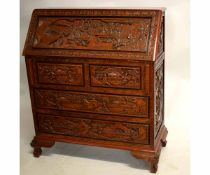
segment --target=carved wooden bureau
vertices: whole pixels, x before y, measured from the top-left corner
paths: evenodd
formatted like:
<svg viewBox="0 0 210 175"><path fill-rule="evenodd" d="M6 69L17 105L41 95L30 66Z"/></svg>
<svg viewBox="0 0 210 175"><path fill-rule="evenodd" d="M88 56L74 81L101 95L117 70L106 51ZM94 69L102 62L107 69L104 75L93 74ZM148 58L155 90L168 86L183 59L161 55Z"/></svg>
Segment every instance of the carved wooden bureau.
<svg viewBox="0 0 210 175"><path fill-rule="evenodd" d="M145 160L149 163L151 172L156 172L160 153L162 147L166 146L167 129L164 125L164 17L164 11L160 10L137 10L102 9L98 10L94 9L38 9L33 12L23 53L25 57L29 84L35 130L36 135L33 139L31 144L34 149L34 156L38 158L41 154L41 147L49 147L53 146L55 142L65 142L98 146L130 150L135 157Z"/></svg>

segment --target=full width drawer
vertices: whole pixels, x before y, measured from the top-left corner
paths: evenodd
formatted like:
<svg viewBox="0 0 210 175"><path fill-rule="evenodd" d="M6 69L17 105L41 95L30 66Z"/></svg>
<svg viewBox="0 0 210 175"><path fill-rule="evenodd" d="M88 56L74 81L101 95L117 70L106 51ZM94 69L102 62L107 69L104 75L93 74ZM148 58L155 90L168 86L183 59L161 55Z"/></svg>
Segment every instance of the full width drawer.
<svg viewBox="0 0 210 175"><path fill-rule="evenodd" d="M38 114L39 131L41 132L55 134L59 134L79 137L83 137L97 139L110 141L129 142L135 143L148 144L149 142L149 125L136 124L123 122L118 122L98 120L87 119L81 118L67 117L47 115L42 114Z"/></svg>
<svg viewBox="0 0 210 175"><path fill-rule="evenodd" d="M148 117L149 101L148 97L131 96L121 95L113 95L101 94L87 93L67 91L48 90L34 89L35 99L35 103L38 108L47 108L61 110L65 110L96 113L105 114L113 114L125 116Z"/></svg>

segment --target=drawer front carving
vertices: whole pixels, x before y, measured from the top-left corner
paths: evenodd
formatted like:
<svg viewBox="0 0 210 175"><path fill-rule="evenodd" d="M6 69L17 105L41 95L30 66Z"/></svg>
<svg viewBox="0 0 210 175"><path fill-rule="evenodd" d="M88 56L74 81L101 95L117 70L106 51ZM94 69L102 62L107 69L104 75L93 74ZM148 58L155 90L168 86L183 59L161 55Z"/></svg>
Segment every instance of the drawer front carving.
<svg viewBox="0 0 210 175"><path fill-rule="evenodd" d="M141 88L140 79L141 74L140 73L140 67L126 67L110 66L94 65L90 65L90 70L91 86L107 87L122 88L139 89Z"/></svg>
<svg viewBox="0 0 210 175"><path fill-rule="evenodd" d="M37 107L44 108L48 108L62 110L67 110L80 111L96 113L107 114L111 114L131 116L142 117L148 117L148 98L146 97L126 96L98 94L83 93L79 93L67 91L40 90L35 90L35 98Z"/></svg>
<svg viewBox="0 0 210 175"><path fill-rule="evenodd" d="M47 63L37 63L38 81L41 83L50 83L57 84L76 85L80 85L80 86L84 84L83 77L83 66L80 64L65 64Z"/></svg>
<svg viewBox="0 0 210 175"><path fill-rule="evenodd" d="M55 48L76 49L93 50L128 51L132 51L147 52L148 50L149 37L151 25L151 18L143 18L145 17L137 18L105 18L91 17L87 18L71 17L58 17L52 18L44 17L40 17L38 23L35 38L33 42L33 47L38 48Z"/></svg>
<svg viewBox="0 0 210 175"><path fill-rule="evenodd" d="M134 124L122 122L104 121L79 118L69 117L53 116L40 114L38 115L39 119L39 129L41 132L66 135L81 137L86 137L90 138L106 140L110 141L129 142L135 143L148 144L149 140L149 126L147 125Z"/></svg>

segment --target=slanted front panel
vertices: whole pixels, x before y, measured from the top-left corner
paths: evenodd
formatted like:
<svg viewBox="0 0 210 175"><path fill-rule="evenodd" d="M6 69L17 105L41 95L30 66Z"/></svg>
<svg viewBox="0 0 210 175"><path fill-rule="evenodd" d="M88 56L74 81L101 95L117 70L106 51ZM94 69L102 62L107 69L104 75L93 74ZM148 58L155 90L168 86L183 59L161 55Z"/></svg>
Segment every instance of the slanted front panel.
<svg viewBox="0 0 210 175"><path fill-rule="evenodd" d="M104 114L112 114L128 116L144 117L148 117L148 97L129 96L121 95L112 95L98 94L66 91L43 90L38 90L38 88L35 92L35 96L36 104L38 108L47 108L61 110L80 111L84 112L88 112Z"/></svg>
<svg viewBox="0 0 210 175"><path fill-rule="evenodd" d="M86 18L72 17L40 17L38 23L35 36L33 43L33 48L43 48L66 49L77 49L89 50L126 51L130 51L147 52L148 50L149 37L151 25L152 18L147 17L135 18L111 18L103 17L105 18L91 17Z"/></svg>

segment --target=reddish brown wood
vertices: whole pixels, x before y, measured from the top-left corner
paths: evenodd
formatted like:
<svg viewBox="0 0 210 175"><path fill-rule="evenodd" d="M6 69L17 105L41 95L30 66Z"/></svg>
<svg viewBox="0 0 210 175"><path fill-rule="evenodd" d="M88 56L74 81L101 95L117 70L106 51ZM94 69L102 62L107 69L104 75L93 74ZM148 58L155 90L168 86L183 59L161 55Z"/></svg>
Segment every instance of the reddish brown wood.
<svg viewBox="0 0 210 175"><path fill-rule="evenodd" d="M157 54L158 53L153 51L157 49L158 44L156 39L157 33L159 36L159 32L161 18L162 14L162 10L140 10L136 9L130 10L124 10L108 9L110 10L102 9L81 9L73 9L69 10L65 9L36 9L33 13L31 22L23 55L31 55L35 56L38 55L53 56L82 57L107 58L111 57L114 59L124 59L126 58L134 60L154 60ZM95 27L100 31L101 26L97 24L96 26L92 26L92 30L90 27L85 28L84 31L79 32L77 37L74 37L73 46L71 44L72 39L70 35L69 40L70 44L66 44L66 40L58 42L59 47L57 46L47 46L47 48L62 48L60 49L45 49L48 42L46 40L46 33L43 37L44 41L40 43L41 32L36 33L37 26L41 31L43 31L42 27L47 27L38 25L42 25L41 19L45 18L44 22L51 17L56 18L63 19L71 21L75 19L75 16L80 18L91 19L96 18L100 19L109 18L113 20L109 22L106 22L110 24L104 29L104 34L108 41L103 40L99 41L100 45L99 47L103 47L103 50L99 49L94 51L96 42L92 43L91 46L83 44L87 42L82 40L89 34L89 28L91 31L95 31ZM138 20L140 32L143 35L139 36L140 39L139 46L134 45L137 48L132 48L132 45L128 41L129 47L127 45L127 40L133 40L134 35L131 31L136 26L135 21L133 25L131 20L135 20L136 17ZM68 35L69 32L62 29L58 26L55 32L51 31L51 32L46 31L48 34L57 39L57 35L62 37ZM123 49L120 49L120 51L115 47L111 49L107 48L104 44L109 43L111 39L112 43L110 47L112 47L115 45L112 40L117 39L117 46L126 47L128 47L127 51L122 53ZM145 31L147 36L147 30L148 30L150 30L147 49L145 51L145 33L141 31ZM123 32L116 34L111 32L116 28L118 31L123 26L122 30L127 34L127 39L125 37ZM127 19L126 23L121 22L117 22L118 17ZM97 35L97 33L93 32L94 39L98 39L97 38L102 35ZM151 22L148 29L148 18ZM147 27L146 31L144 28L140 27L142 25ZM79 23L76 24L77 28L80 28ZM34 49L37 45L41 44L41 46ZM131 38L129 35L129 33L133 34ZM59 29L64 32L59 33ZM115 26L119 23L119 27ZM81 48L80 43L81 41L82 45ZM135 52L128 52L130 51L137 51ZM82 48L84 50L81 52ZM102 52L97 52L99 50ZM136 30L133 31L136 33ZM58 33L56 32L58 29ZM84 32L84 34L80 32ZM135 49L139 48L139 50ZM81 49L74 49L79 48Z"/></svg>
<svg viewBox="0 0 210 175"><path fill-rule="evenodd" d="M129 116L144 117L148 117L148 97L138 97L119 95L92 94L90 93L58 91L52 90L35 90L35 101L38 108L45 108L61 110L68 110L82 112L89 112L103 114L111 114Z"/></svg>
<svg viewBox="0 0 210 175"><path fill-rule="evenodd" d="M82 64L60 64L38 63L37 66L38 81L41 83L50 84L48 83L59 84L76 85L80 85L80 86L84 85L84 83L83 76L84 78L83 72L83 68Z"/></svg>
<svg viewBox="0 0 210 175"><path fill-rule="evenodd" d="M138 124L134 124L123 122L104 121L100 120L95 120L80 118L69 117L55 116L39 114L38 116L39 126L40 131L44 133L59 134L73 136L84 137L103 140L126 142L146 144L148 144L149 139L148 136L149 127L148 125Z"/></svg>
<svg viewBox="0 0 210 175"><path fill-rule="evenodd" d="M44 140L39 139L35 136L31 143L31 145L34 149L34 152L33 153L35 157L39 157L40 156L42 152L41 147L52 147L55 143L55 141L50 140L46 140L42 139Z"/></svg>
<svg viewBox="0 0 210 175"><path fill-rule="evenodd" d="M111 94L123 94L134 95L134 96L138 95L142 96L149 95L149 84L145 82L149 81L149 70L152 66L151 62L128 61L122 60L123 61L109 59L99 60L101 59L87 58L89 59L83 58L57 57L39 57L31 56L27 58L29 59L34 63L30 66L33 71L34 83L34 87L41 89L49 89L77 91L89 92L98 93L105 92ZM38 70L37 68L40 63L46 62L46 58L50 65L62 64L63 65L83 65L83 78L84 82L83 85L68 84L56 83L58 84L52 83L40 83L38 75ZM104 80L100 79L101 86L94 80L94 76L93 69L91 70L93 65L96 66L101 66L103 65L112 69L115 74L111 74L112 77L107 78L107 76L103 74ZM63 77L60 81L66 82L67 76L63 76ZM138 77L135 73L135 77L131 78L129 74L134 75L134 72L138 73ZM123 80L121 83L118 79L124 79L125 86L123 86ZM106 82L106 78L109 83L109 86ZM116 74L116 70L118 76L114 76ZM136 80L141 81L137 83ZM114 79L118 80L113 82ZM78 74L78 80L80 77ZM84 76L88 74L90 76ZM107 85L101 85L105 83ZM61 84L63 86L57 86ZM134 86L129 85L133 84Z"/></svg>
<svg viewBox="0 0 210 175"><path fill-rule="evenodd" d="M164 124L164 60L165 56L164 39L164 12L161 10L118 10L74 9L43 9L34 11L32 17L27 37L23 54L25 54L32 107L36 134L31 144L34 149L34 156L38 158L41 154L41 147L52 147L55 142L63 142L106 147L130 150L133 155L148 162L150 166L150 171L154 173L157 171L159 158L161 152L161 148L166 146L166 137L168 132Z"/></svg>
<svg viewBox="0 0 210 175"><path fill-rule="evenodd" d="M157 139L158 140L157 144L154 149L150 152L147 151L149 150L145 150L143 149L139 151L131 151L132 155L133 155L137 158L145 160L149 164L150 168L150 172L152 173L156 173L158 169L158 164L161 151L161 147L166 145L163 144L166 143L166 137L168 132L166 128L164 126L162 127ZM161 142L164 140L165 140L165 142Z"/></svg>
<svg viewBox="0 0 210 175"><path fill-rule="evenodd" d="M56 17L52 18L44 17L40 17L37 26L35 37L33 43L33 47L38 48L63 48L76 49L99 50L112 50L133 51L148 52L148 45L149 35L151 23L151 18L141 18L141 21L137 18L110 18L102 17L104 18L92 17L88 18L70 17ZM141 40L138 39L141 38Z"/></svg>

